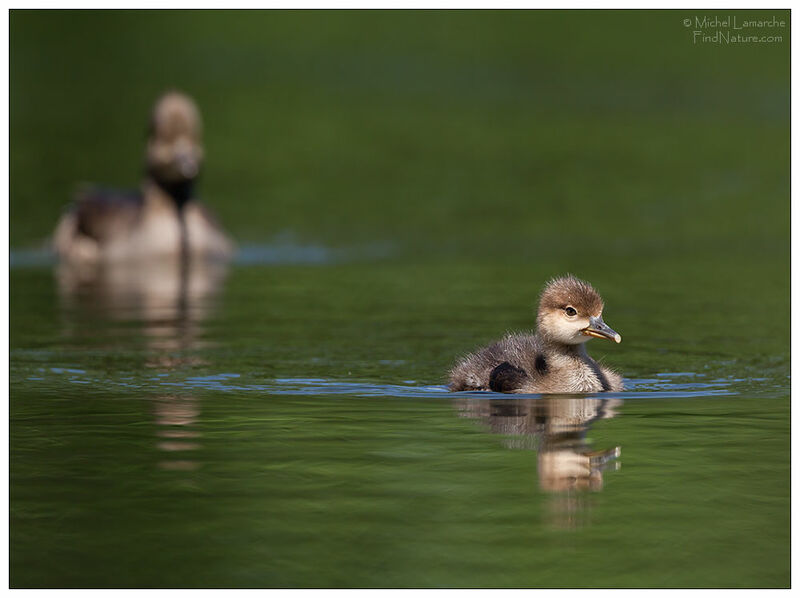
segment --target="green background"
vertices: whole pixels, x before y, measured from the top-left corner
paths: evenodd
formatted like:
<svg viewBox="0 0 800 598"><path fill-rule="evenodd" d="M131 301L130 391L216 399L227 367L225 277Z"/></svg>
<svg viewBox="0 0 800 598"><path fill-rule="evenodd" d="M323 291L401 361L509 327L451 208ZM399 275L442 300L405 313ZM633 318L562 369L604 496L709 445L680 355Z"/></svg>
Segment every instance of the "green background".
<svg viewBox="0 0 800 598"><path fill-rule="evenodd" d="M719 13L698 11L202 11L194 12L104 11L52 12L11 12L11 246L33 243L47 236L78 181L135 187L140 175L147 116L157 94L176 87L196 97L205 117L208 158L201 193L239 240L260 242L287 229L301 239L333 243L390 239L443 249L486 242L533 255L555 243L581 243L580 251L724 251L745 245L778 252L789 247L789 11L738 13L740 20L780 15L787 27L755 31L783 35L783 42L739 45L695 44L682 19Z"/></svg>

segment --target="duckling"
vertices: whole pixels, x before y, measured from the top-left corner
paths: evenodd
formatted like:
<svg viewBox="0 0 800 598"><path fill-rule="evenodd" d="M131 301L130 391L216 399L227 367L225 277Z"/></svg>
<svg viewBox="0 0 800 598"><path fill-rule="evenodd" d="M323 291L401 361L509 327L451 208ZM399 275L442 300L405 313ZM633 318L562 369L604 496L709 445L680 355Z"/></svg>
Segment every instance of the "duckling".
<svg viewBox="0 0 800 598"><path fill-rule="evenodd" d="M540 297L536 333L512 333L495 343L466 356L451 369L449 389L453 391L482 390L511 393L576 393L610 391L621 391L623 387L622 377L612 370L599 364L588 355L584 343L594 337L621 342L621 336L604 323L602 316L604 304L599 294L590 284L570 275L548 281Z"/></svg>
<svg viewBox="0 0 800 598"><path fill-rule="evenodd" d="M77 195L75 203L60 219L53 236L53 248L61 260L84 263L117 261L158 256L197 256L227 258L233 253L233 245L208 209L195 199L194 186L203 161L202 128L200 113L193 100L183 94L173 91L162 95L155 104L151 116L145 163L146 173L139 192L121 192L95 188L84 190Z"/></svg>

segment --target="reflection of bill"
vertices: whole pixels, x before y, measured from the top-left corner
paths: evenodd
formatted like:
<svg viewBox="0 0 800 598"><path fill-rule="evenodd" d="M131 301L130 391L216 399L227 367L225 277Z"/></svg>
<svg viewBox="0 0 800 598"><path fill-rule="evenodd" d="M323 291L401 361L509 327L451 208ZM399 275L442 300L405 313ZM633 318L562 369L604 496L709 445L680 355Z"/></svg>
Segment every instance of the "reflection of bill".
<svg viewBox="0 0 800 598"><path fill-rule="evenodd" d="M114 335L114 346L120 346L120 335L128 335L131 341L143 340L146 348L145 365L161 370L203 363L191 352L204 346L202 324L211 314L227 273L226 263L207 260L187 260L177 257L155 260L142 260L110 264L79 264L63 262L57 266L56 279L67 334L74 337L90 338L94 343L104 328L110 328ZM167 470L194 470L200 465L191 455L199 448L200 433L194 428L201 411L199 399L182 395L157 396L152 400L158 448L166 457L158 462L158 467Z"/></svg>
<svg viewBox="0 0 800 598"><path fill-rule="evenodd" d="M603 472L609 469L615 469L620 466L615 459L622 453L620 447L593 451L586 437L590 425L600 419L612 418L616 415L615 408L622 404L622 400L560 396L536 399L457 399L457 407L463 416L479 419L488 425L492 432L508 436L507 445L512 448L530 448L538 451L538 476L541 489L547 492L566 492L574 490L601 490L603 486Z"/></svg>

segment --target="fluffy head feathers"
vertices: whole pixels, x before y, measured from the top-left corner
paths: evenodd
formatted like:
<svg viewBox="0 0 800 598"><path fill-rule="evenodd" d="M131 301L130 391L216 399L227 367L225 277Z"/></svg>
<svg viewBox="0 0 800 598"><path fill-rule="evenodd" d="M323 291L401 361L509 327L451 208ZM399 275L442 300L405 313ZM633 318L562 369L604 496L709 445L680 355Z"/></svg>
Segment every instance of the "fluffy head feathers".
<svg viewBox="0 0 800 598"><path fill-rule="evenodd" d="M576 309L579 315L586 316L599 316L604 308L603 300L597 292L590 284L571 275L552 279L546 285L540 297L539 310L540 315L548 310L561 309L571 306Z"/></svg>

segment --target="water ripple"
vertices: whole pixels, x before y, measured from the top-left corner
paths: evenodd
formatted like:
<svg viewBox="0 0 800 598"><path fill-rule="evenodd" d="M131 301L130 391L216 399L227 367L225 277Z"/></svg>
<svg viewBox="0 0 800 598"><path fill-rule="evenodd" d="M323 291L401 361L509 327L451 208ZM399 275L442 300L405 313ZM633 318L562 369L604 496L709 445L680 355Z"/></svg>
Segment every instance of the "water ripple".
<svg viewBox="0 0 800 598"><path fill-rule="evenodd" d="M400 384L384 384L366 381L352 381L318 378L277 378L258 381L238 373L224 372L197 376L181 377L175 373L160 373L145 378L133 379L129 376L112 379L92 375L81 369L51 367L38 369L25 378L28 383L62 384L67 383L156 391L168 388L178 391L212 391L230 393L251 393L273 395L308 395L312 396L343 395L366 397L427 398L467 397L482 398L530 398L542 395L506 394L482 391L451 393L443 384L418 384L411 382ZM625 378L626 391L615 393L598 393L572 396L601 396L605 398L636 399L655 399L734 396L745 394L749 396L774 396L786 394L786 389L763 383L763 379L717 378L706 380L701 374L680 373L673 375L659 375L653 378Z"/></svg>
<svg viewBox="0 0 800 598"><path fill-rule="evenodd" d="M238 248L233 263L239 265L326 265L387 258L393 255L396 249L392 243L376 243L355 247L333 248L317 244L306 244L296 241L290 234L280 234L268 243L243 245ZM56 259L52 251L46 247L11 249L9 253L9 264L11 269L38 268L55 265Z"/></svg>

